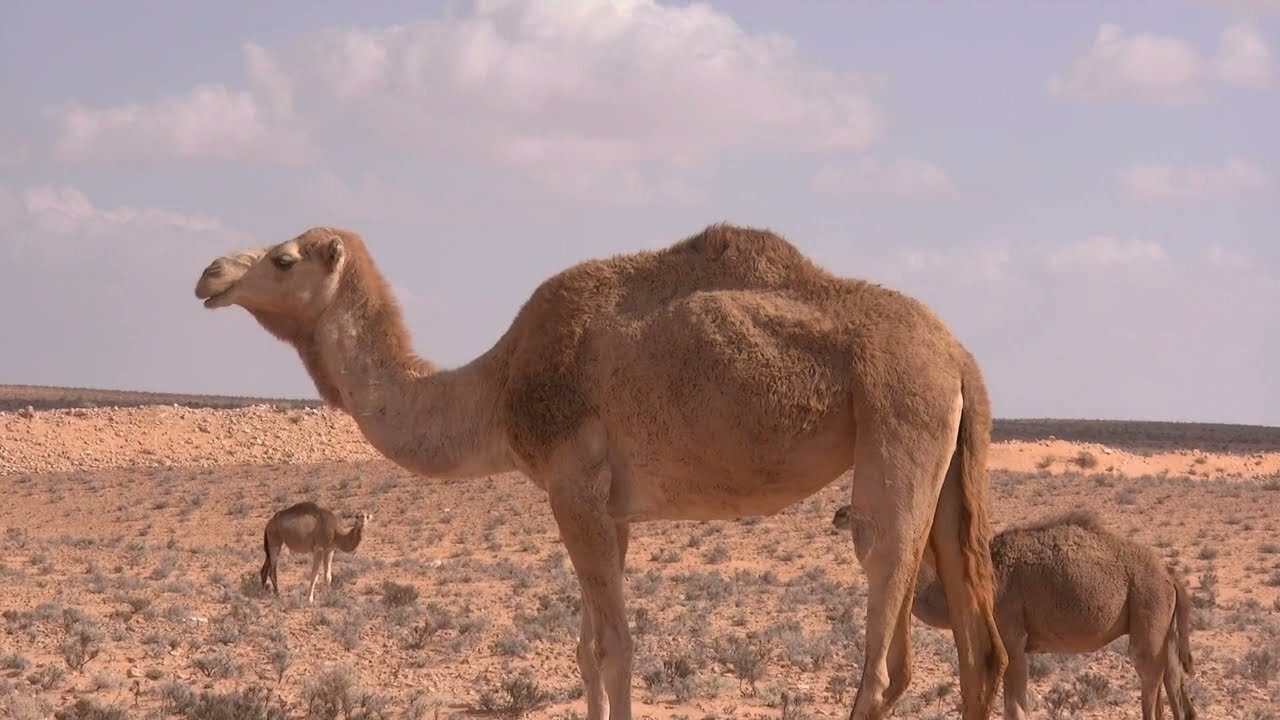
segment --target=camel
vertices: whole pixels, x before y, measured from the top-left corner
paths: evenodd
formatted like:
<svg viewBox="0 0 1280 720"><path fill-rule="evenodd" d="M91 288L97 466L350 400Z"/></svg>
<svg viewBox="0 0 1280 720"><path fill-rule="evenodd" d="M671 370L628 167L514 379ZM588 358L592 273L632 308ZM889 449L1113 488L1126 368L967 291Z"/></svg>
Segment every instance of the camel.
<svg viewBox="0 0 1280 720"><path fill-rule="evenodd" d="M772 230L718 223L663 248L581 261L540 282L490 349L456 368L442 368L415 354L397 302L360 234L347 228L312 227L292 239L219 257L205 267L194 290L207 309L241 306L271 335L294 346L324 402L351 416L368 442L388 459L415 474L444 480L519 472L543 490L583 596L577 657L589 719L630 720L633 646L625 609L624 567L632 523L664 520L723 520L774 513L813 494L853 467L851 502L873 530L872 548L859 559L870 581L863 669L850 720L885 718L911 679L910 600L925 544L934 552L950 608L965 720L987 719L1007 660L996 626L989 547L986 462L991 426L989 395L976 360L932 310L910 296L864 280L834 276Z"/></svg>
<svg viewBox="0 0 1280 720"><path fill-rule="evenodd" d="M269 579L275 593L279 594L277 568L282 548L287 546L292 553L312 553L311 577L308 602L312 603L322 567L326 585L332 585L332 562L335 550L351 553L355 551L361 542L364 530L373 518L368 512L358 515L352 527L346 532L340 530L338 518L333 512L309 501L303 501L276 512L266 524L263 538L265 558L260 574L263 587L267 587Z"/></svg>
<svg viewBox="0 0 1280 720"><path fill-rule="evenodd" d="M1024 720L1027 716L1027 655L1041 653L1083 654L1095 652L1123 635L1130 635L1128 654L1141 682L1142 718L1149 720L1164 717L1160 693L1162 680L1174 720L1193 720L1196 716L1185 682L1194 669L1190 646L1190 605L1185 586L1149 548L1109 531L1094 512L1074 511L996 533L990 544L996 581L995 600L999 629L1009 660L1004 679L1005 719ZM950 629L946 595L926 562L921 563L921 578L916 586L913 613L924 624L941 629ZM848 505L838 508L831 522L837 530L851 530L856 546L863 544L864 531L851 517Z"/></svg>

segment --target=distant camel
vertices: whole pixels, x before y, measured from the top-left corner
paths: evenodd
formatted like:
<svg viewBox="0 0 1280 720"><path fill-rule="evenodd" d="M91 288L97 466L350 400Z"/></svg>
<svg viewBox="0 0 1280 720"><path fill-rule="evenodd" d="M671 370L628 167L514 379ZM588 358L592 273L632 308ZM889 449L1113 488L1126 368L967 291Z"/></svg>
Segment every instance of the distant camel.
<svg viewBox="0 0 1280 720"><path fill-rule="evenodd" d="M990 544L995 577L995 602L1000 635L1005 643L1009 661L1004 678L1005 718L1022 720L1027 712L1027 654L1046 653L1082 654L1096 651L1123 635L1130 635L1129 656L1140 677L1144 720L1164 717L1159 688L1163 679L1174 720L1193 720L1196 716L1184 680L1193 670L1190 640L1189 604L1185 588L1151 549L1110 532L1093 512L1072 512L996 533ZM912 612L924 624L944 630L950 627L946 599L927 558L921 565ZM852 528L848 505L838 508L831 522L839 531ZM865 542L857 526L852 529L856 551L860 552Z"/></svg>
<svg viewBox="0 0 1280 720"><path fill-rule="evenodd" d="M287 546L294 553L312 553L311 579L308 602L313 602L315 589L322 570L327 586L332 583L332 561L335 549L348 553L354 552L361 541L364 528L373 519L370 513L360 513L349 531L341 532L336 514L311 502L303 501L279 511L270 518L264 530L264 550L266 557L260 573L263 587L267 586L269 577L275 593L279 594L277 567L282 546Z"/></svg>
<svg viewBox="0 0 1280 720"><path fill-rule="evenodd" d="M873 547L859 559L868 578L865 649L850 720L883 720L910 683L910 593L925 546L932 547L951 611L964 720L986 720L1007 661L995 622L989 544L987 455L991 430L991 402L977 361L935 312L913 297L865 280L834 275L770 230L716 223L667 247L578 262L539 282L497 341L475 358L453 369L436 365L416 354L390 286L358 232L316 226L288 240L215 258L203 269L194 291L208 309L241 306L271 335L293 345L323 400L349 415L374 449L413 473L436 478L476 478L518 471L542 490L578 579L582 603L577 659L589 719L632 720L633 644L626 611L624 569L631 528L642 522L772 515L811 495L852 469L851 505L874 527ZM466 238L429 238L426 247L438 261ZM484 483L494 498L511 496L510 476ZM605 225L597 234L606 245L618 229ZM411 511L433 513L429 503Z"/></svg>

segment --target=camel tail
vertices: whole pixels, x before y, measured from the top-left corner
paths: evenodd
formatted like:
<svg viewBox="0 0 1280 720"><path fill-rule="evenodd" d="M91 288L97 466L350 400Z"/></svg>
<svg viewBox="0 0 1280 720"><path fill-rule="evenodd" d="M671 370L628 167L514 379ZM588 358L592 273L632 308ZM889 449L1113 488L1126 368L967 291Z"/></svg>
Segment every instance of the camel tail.
<svg viewBox="0 0 1280 720"><path fill-rule="evenodd" d="M987 593L993 610L995 583L990 548L991 533L987 507L988 485L987 460L992 424L990 403L985 384L974 358L966 353L966 364L961 387L962 406L954 460L959 469L960 501L960 541L966 574L977 588ZM986 618L989 632L994 644L988 657L988 670L1002 672L1007 660L992 611Z"/></svg>
<svg viewBox="0 0 1280 720"><path fill-rule="evenodd" d="M1008 658L995 618L995 576L991 554L991 534L987 510L987 457L992 421L986 388L975 360L966 351L962 357L960 418L953 451L935 512L930 538L936 569L943 586L951 627L959 655L962 704L965 718L989 717Z"/></svg>
<svg viewBox="0 0 1280 720"><path fill-rule="evenodd" d="M1175 600L1175 618L1177 630L1177 650L1179 662L1186 673L1189 675L1194 673L1192 652L1190 646L1191 621L1190 616L1190 601L1185 586L1178 578L1173 577L1176 591Z"/></svg>

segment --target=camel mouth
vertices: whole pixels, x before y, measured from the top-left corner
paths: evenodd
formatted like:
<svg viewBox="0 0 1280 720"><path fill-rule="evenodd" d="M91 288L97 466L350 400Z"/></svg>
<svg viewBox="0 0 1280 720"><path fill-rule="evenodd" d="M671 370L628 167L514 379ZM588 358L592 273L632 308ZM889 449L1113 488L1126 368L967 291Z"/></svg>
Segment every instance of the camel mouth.
<svg viewBox="0 0 1280 720"><path fill-rule="evenodd" d="M196 285L194 294L199 299L204 300L204 307L210 309L222 308L233 303L233 291L236 287L235 280L227 277L227 272L221 264L214 262L202 275Z"/></svg>
<svg viewBox="0 0 1280 720"><path fill-rule="evenodd" d="M224 307L231 304L230 291L230 287L228 289L213 295L205 299L202 305L207 309L215 309Z"/></svg>

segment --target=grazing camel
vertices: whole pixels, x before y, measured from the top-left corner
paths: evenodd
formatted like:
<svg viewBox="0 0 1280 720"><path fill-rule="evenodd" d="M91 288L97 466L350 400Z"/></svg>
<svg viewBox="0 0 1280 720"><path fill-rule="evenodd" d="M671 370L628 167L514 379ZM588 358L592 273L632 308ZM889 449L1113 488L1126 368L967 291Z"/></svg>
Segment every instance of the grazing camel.
<svg viewBox="0 0 1280 720"><path fill-rule="evenodd" d="M1124 635L1129 635L1129 655L1141 682L1142 718L1149 720L1164 717L1160 691L1162 679L1174 720L1192 720L1197 717L1186 687L1186 676L1194 671L1190 645L1190 605L1185 587L1151 549L1109 531L1093 512L1072 512L996 533L990 544L995 576L995 603L1000 632L1009 660L1004 678L1005 719L1027 718L1027 654L1048 653L1084 654L1096 651ZM950 627L947 599L926 558L916 587L913 614L925 624L945 630ZM837 510L831 522L837 530L850 530L860 553L865 537L845 505Z"/></svg>
<svg viewBox="0 0 1280 720"><path fill-rule="evenodd" d="M877 720L886 716L911 679L910 600L925 544L937 559L951 614L965 720L987 719L1007 660L995 623L989 544L986 461L992 423L988 394L977 362L934 312L916 299L872 283L832 275L772 231L716 223L668 247L577 263L540 283L493 346L459 368L441 368L416 355L396 301L359 233L315 226L290 240L217 258L205 268L194 289L206 308L243 307L272 335L294 346L323 400L351 416L373 448L409 471L436 478L469 478L518 471L542 489L580 584L582 603L577 659L590 719L630 720L633 646L625 610L623 572L631 524L648 520L716 519L778 513L855 467L851 502L872 529L873 543L860 561L869 579L865 655L850 720Z"/></svg>
<svg viewBox="0 0 1280 720"><path fill-rule="evenodd" d="M361 542L364 529L373 517L368 513L361 513L347 532L341 532L337 516L333 512L305 500L277 512L269 519L264 530L264 550L266 558L260 572L263 587L267 586L269 579L275 593L279 594L277 567L282 548L287 546L292 553L312 553L311 579L308 602L313 602L315 589L323 570L326 585L332 584L332 561L335 550L351 553L355 551Z"/></svg>

